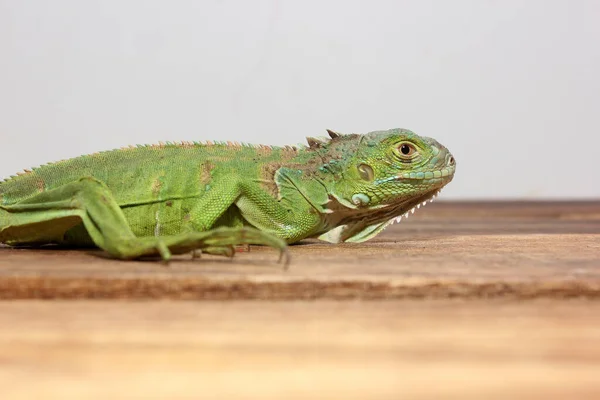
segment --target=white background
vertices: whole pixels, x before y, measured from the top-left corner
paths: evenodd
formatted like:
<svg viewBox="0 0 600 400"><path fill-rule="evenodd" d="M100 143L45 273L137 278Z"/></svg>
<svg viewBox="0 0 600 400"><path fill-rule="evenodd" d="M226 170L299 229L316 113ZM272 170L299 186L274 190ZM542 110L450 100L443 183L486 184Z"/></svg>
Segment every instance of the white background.
<svg viewBox="0 0 600 400"><path fill-rule="evenodd" d="M0 0L0 178L45 162L135 143L151 143L159 141L222 139L274 144L297 144L306 136L323 135L325 127L347 133L402 127L437 139L451 149L457 160L456 178L443 193L443 198L600 198L600 1L571 0L335 1L248 1Z"/></svg>

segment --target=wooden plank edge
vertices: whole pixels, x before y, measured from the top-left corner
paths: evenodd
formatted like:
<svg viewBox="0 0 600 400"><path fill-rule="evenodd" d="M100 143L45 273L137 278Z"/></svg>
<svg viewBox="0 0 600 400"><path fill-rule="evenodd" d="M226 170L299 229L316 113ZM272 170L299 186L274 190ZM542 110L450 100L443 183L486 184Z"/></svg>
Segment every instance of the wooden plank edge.
<svg viewBox="0 0 600 400"><path fill-rule="evenodd" d="M0 300L31 299L70 299L153 300L158 299L181 300L311 300L322 299L345 300L430 299L442 298L487 299L495 298L522 299L553 298L558 299L577 298L600 299L600 280L511 281L496 281L472 282L456 280L429 280L419 283L352 281L324 281L304 280L277 282L242 280L178 279L92 278L19 276L0 278Z"/></svg>

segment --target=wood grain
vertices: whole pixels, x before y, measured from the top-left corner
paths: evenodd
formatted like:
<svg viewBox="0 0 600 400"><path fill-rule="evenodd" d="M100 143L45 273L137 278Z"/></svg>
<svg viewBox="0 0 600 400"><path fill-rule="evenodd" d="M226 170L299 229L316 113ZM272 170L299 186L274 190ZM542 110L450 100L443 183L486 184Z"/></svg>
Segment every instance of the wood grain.
<svg viewBox="0 0 600 400"><path fill-rule="evenodd" d="M600 202L544 202L446 203L440 202L428 206L400 224L392 226L375 239L365 243L336 245L310 240L291 247L292 262L289 271L283 271L275 253L267 248L253 247L250 253L240 253L232 260L208 256L194 260L187 256L179 256L167 267L154 261L122 262L105 258L100 251L47 249L40 250L0 248L0 299L90 299L94 298L135 299L336 299L463 298L600 297Z"/></svg>
<svg viewBox="0 0 600 400"><path fill-rule="evenodd" d="M599 399L600 393L600 302L585 300L560 300L542 299L523 302L498 300L286 301L173 302L169 301L122 302L116 301L24 301L0 302L0 399L263 399L509 399Z"/></svg>
<svg viewBox="0 0 600 400"><path fill-rule="evenodd" d="M256 247L230 261L207 256L198 261L181 256L167 267L151 261L126 263L107 259L98 251L37 250L0 248L0 299L0 338L0 399L123 399L436 399L599 399L600 391L600 202L478 203L435 203L366 244L333 246L311 240L291 248L293 259L290 271L282 271L272 250Z"/></svg>

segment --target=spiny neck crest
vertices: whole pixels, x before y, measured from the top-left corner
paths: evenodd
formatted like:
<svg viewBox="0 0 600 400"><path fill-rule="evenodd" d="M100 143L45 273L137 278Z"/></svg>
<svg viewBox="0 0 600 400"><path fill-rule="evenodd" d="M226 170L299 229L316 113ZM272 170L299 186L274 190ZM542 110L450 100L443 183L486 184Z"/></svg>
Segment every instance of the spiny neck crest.
<svg viewBox="0 0 600 400"><path fill-rule="evenodd" d="M309 150L316 150L328 147L333 144L337 144L351 140L353 140L361 135L355 134L343 134L327 129L327 132L330 138L320 137L306 137L307 142Z"/></svg>

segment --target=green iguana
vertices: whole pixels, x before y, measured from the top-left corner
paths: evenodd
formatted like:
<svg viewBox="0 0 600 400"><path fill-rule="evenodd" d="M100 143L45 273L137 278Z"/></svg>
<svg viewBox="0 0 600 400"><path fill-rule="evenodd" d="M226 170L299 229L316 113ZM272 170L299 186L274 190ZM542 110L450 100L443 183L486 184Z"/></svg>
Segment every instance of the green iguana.
<svg viewBox="0 0 600 400"><path fill-rule="evenodd" d="M361 242L369 239L437 195L441 188L452 180L455 169L455 160L446 148L433 139L422 137L402 128L364 134L341 134L328 130L330 139L307 138L309 145L280 147L223 142L187 142L137 146L96 153L45 165L22 172L0 183L0 244L33 246L47 244L100 247L114 257L125 259L156 255L167 261L172 255L199 250L206 253L231 256L236 245L255 244L271 246L285 253L287 244L314 237L330 242Z"/></svg>

